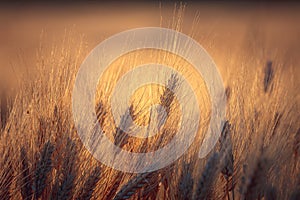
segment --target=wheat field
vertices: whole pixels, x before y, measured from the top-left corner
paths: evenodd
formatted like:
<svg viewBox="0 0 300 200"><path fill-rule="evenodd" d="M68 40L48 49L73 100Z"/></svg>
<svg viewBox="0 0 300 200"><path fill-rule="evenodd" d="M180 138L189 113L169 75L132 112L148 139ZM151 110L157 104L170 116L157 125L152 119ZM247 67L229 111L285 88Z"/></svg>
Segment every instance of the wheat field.
<svg viewBox="0 0 300 200"><path fill-rule="evenodd" d="M81 64L95 43L81 33L89 29L79 30L73 27L64 29L62 38L54 41L47 36L47 29L42 32L34 61L27 61L32 64L29 68L25 62L17 61L17 68L13 77L13 91L6 90L1 86L1 113L0 151L2 155L0 159L0 199L175 199L228 199L263 199L268 200L283 199L300 200L300 153L299 70L300 60L297 56L300 51L299 27L300 15L291 9L282 11L282 15L278 14L279 8L268 9L263 8L261 12L256 13L254 8L248 12L236 11L236 16L230 13L235 7L228 10L202 5L193 6L182 4L159 6L157 4L149 9L158 10L158 16L148 23L186 33L206 48L219 67L226 89L226 120L217 144L205 159L198 158L198 150L204 136L210 116L210 103L204 80L193 72L193 68L185 61L170 53L152 50L139 51L125 55L114 62L99 81L96 93L95 106L98 122L109 139L116 145L129 152L145 152L157 150L168 143L178 128L178 119L181 114L177 99L167 88L156 85L146 86L135 92L130 103L130 110L136 124L148 126L150 115L149 107L154 104L163 105L168 112L165 125L159 133L153 137L145 139L131 137L119 128L122 124L114 124L109 102L111 93L118 80L125 72L134 67L150 61L170 65L190 80L199 101L201 113L200 126L195 139L188 151L173 163L157 171L141 173L128 173L116 170L99 162L85 147L79 137L72 117L72 94L75 78ZM177 83L176 75L167 78L170 87L176 87ZM214 20L209 21L211 16L206 9L210 10L213 15L220 11ZM165 43L171 46L176 42L176 38ZM6 68L2 68L3 81ZM125 119L120 122L130 126ZM241 14L241 19L235 18ZM102 37L97 43L106 38Z"/></svg>

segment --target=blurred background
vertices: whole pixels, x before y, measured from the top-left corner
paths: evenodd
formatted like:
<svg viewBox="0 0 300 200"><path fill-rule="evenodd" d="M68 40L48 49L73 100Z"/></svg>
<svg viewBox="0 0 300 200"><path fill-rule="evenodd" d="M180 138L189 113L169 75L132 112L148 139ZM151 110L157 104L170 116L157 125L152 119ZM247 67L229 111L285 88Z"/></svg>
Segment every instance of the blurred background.
<svg viewBox="0 0 300 200"><path fill-rule="evenodd" d="M13 87L18 71L31 68L36 63L37 51L41 45L46 49L52 46L59 46L67 32L72 31L84 40L87 47L87 53L104 39L116 33L129 29L148 26L160 26L162 19L164 27L168 27L174 17L174 11L175 3L171 2L147 1L114 1L110 3L80 2L82 1L60 3L16 2L0 3L0 84L1 90ZM204 1L197 2L188 1L183 3L186 7L183 19L182 32L189 34L192 28L192 23L197 15L198 20L193 37L201 43L209 52L220 68L225 67L227 59L234 59L234 54L240 52L243 42L255 38L259 48L263 49L268 59L272 59L272 51L284 50L284 53L289 55L287 59L297 60L300 49L300 25L300 4L295 2L239 2L231 1L226 3L219 1L208 2ZM295 67L295 71L299 74L299 67ZM259 53L260 49L254 49L253 52ZM87 54L82 56L86 58Z"/></svg>

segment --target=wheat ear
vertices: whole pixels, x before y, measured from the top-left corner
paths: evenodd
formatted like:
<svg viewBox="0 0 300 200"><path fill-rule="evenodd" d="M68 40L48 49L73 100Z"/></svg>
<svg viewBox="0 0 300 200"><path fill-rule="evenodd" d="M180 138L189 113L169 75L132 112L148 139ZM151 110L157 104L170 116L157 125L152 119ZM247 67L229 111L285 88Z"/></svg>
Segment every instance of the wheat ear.
<svg viewBox="0 0 300 200"><path fill-rule="evenodd" d="M47 142L46 142L40 154L40 158L37 163L34 180L33 189L35 199L38 199L42 194L46 186L46 183L47 177L50 172L52 168L52 161L51 157L53 152L54 152L54 147L49 141Z"/></svg>

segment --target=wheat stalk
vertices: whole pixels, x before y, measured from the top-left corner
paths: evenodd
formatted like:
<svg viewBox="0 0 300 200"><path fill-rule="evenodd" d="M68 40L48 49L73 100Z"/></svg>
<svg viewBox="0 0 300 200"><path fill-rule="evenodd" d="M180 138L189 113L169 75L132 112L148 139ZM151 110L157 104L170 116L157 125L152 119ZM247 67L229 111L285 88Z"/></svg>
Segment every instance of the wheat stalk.
<svg viewBox="0 0 300 200"><path fill-rule="evenodd" d="M193 176L191 172L192 167L190 163L183 162L183 166L182 173L180 177L178 189L179 194L180 198L180 199L187 200L192 199L193 189L194 184L194 180Z"/></svg>
<svg viewBox="0 0 300 200"><path fill-rule="evenodd" d="M20 152L21 168L21 177L20 175L19 185L21 185L21 195L23 199L31 199L32 197L32 178L29 169L29 163L26 150L24 147L22 147Z"/></svg>
<svg viewBox="0 0 300 200"><path fill-rule="evenodd" d="M196 191L195 192L193 196L193 200L206 199L209 197L210 191L217 174L218 174L219 160L220 157L218 153L214 153L209 159L201 176L197 183Z"/></svg>
<svg viewBox="0 0 300 200"><path fill-rule="evenodd" d="M52 161L51 157L53 152L54 152L54 147L49 141L45 143L41 153L40 154L40 158L37 163L37 165L35 171L34 182L33 186L34 198L37 199L41 196L46 186L46 182L48 175L50 172L52 168Z"/></svg>
<svg viewBox="0 0 300 200"><path fill-rule="evenodd" d="M100 167L96 166L94 169L87 178L84 183L77 197L76 196L76 200L87 200L91 199L92 196L95 188L97 184L97 183L100 179L101 171Z"/></svg>
<svg viewBox="0 0 300 200"><path fill-rule="evenodd" d="M143 173L136 176L130 180L124 185L116 195L114 198L114 200L123 200L128 199L135 194L135 192L139 189L140 189L149 183L149 181L152 177L153 176L153 172L149 172L147 173Z"/></svg>

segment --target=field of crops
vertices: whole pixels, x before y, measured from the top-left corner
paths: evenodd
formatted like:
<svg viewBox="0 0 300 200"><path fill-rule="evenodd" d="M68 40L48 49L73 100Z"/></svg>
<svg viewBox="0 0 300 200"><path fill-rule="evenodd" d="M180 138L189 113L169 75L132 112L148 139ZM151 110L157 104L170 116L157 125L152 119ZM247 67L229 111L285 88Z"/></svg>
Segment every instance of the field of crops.
<svg viewBox="0 0 300 200"><path fill-rule="evenodd" d="M116 3L90 6L56 7L27 7L9 8L0 13L0 24L3 29L0 33L0 79L0 115L0 199L180 199L264 199L268 200L281 199L300 200L300 132L299 83L300 21L299 6L235 5L195 4L162 4L153 3L120 5ZM195 75L193 67L183 59L167 52L152 50L137 51L124 55L111 64L99 80L94 106L98 121L105 134L113 144L129 152L145 152L154 151L163 147L173 138L179 128L181 111L179 103L173 93L167 88L175 88L180 84L175 75L166 78L168 87L157 85L145 86L136 91L130 101L129 110L135 124L147 126L152 124L150 107L155 104L161 104L167 111L163 128L156 129L159 133L146 139L136 138L128 135L119 127L132 126L125 117L119 124L115 123L110 105L110 97L117 82L126 71L144 63L155 62L169 65L185 76L195 91L201 112L200 126L194 141L188 150L172 164L158 170L144 173L130 173L116 170L101 163L87 150L77 132L72 113L72 93L76 76L80 66L93 48L109 36L128 29L148 26L155 26L168 28L185 33L194 39L205 48L215 62L223 80L226 91L226 119L216 146L203 160L198 157L198 152L206 132L211 112L211 104L203 77ZM164 45L173 46L176 42L176 38L172 38Z"/></svg>

